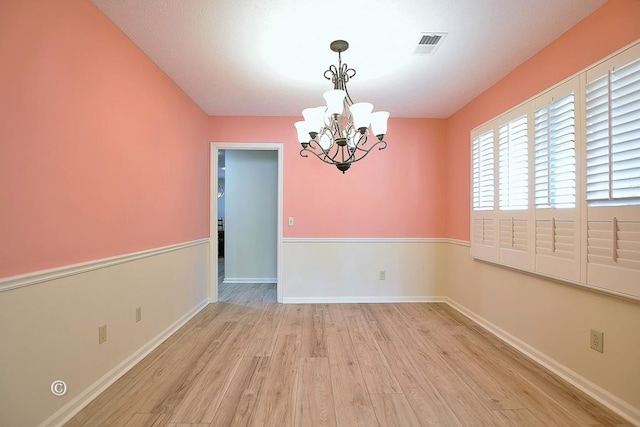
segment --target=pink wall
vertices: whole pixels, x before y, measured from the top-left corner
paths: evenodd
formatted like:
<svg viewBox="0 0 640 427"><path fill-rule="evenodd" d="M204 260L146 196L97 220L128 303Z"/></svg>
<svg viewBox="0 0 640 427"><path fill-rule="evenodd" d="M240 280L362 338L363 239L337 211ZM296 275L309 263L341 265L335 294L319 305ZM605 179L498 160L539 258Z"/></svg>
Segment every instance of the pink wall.
<svg viewBox="0 0 640 427"><path fill-rule="evenodd" d="M208 148L206 115L112 23L89 0L1 0L0 8L0 277L8 276L208 237Z"/></svg>
<svg viewBox="0 0 640 427"><path fill-rule="evenodd" d="M210 117L209 140L216 142L284 142L284 217L295 216L295 227L284 226L285 237L443 237L445 232L444 203L445 198L445 121L433 119L391 119L387 136L388 148L383 151L371 152L365 160L355 164L343 175L335 167L327 165L314 158L300 158L300 148L293 124L298 117Z"/></svg>
<svg viewBox="0 0 640 427"><path fill-rule="evenodd" d="M611 0L447 120L417 119L391 119L388 136L389 148L371 155L344 175L314 159L299 158L292 117L208 117L88 0L2 0L0 8L0 278L8 276L208 237L208 142L284 142L284 215L296 217L296 227L284 227L286 237L447 237L469 240L469 130L640 37L640 0Z"/></svg>
<svg viewBox="0 0 640 427"><path fill-rule="evenodd" d="M640 0L611 0L564 34L464 107L447 120L447 178L448 198L446 214L447 222L447 237L469 241L470 187L470 133L472 129L566 78L578 72L593 63L640 38Z"/></svg>

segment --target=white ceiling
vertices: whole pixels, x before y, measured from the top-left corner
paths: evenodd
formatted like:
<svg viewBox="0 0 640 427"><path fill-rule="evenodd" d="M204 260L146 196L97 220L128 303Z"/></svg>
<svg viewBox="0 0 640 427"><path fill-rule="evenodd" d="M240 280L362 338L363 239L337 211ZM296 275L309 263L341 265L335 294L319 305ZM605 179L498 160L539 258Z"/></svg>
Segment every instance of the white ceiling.
<svg viewBox="0 0 640 427"><path fill-rule="evenodd" d="M91 0L120 28L209 115L299 115L302 108L323 105L322 93L333 86L322 76L328 65L337 64L337 55L328 48L334 39L346 39L351 46L342 59L358 73L348 85L352 100L373 102L376 110L389 110L394 117L417 117L446 118L452 114L604 3L605 0L250 0ZM433 56L413 54L422 32L444 32L449 34Z"/></svg>

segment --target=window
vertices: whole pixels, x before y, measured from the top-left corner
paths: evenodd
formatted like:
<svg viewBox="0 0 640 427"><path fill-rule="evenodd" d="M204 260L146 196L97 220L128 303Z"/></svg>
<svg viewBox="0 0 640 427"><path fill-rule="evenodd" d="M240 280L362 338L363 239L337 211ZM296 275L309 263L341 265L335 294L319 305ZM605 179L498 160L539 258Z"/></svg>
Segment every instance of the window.
<svg viewBox="0 0 640 427"><path fill-rule="evenodd" d="M586 72L586 200L588 206L586 212L586 284L626 294L640 295L640 214L640 46L635 46Z"/></svg>
<svg viewBox="0 0 640 427"><path fill-rule="evenodd" d="M640 204L640 59L617 69L608 70L605 74L588 83L586 87L587 198L590 206Z"/></svg>
<svg viewBox="0 0 640 427"><path fill-rule="evenodd" d="M502 264L518 268L529 269L531 265L531 260L529 255L531 238L530 231L531 221L529 207L529 123L530 107L526 105L515 109L497 120L498 140L498 162L499 166L498 177L499 200L498 223L498 260Z"/></svg>
<svg viewBox="0 0 640 427"><path fill-rule="evenodd" d="M629 297L640 299L640 46L639 42L486 123L472 132L472 168L471 255L477 258Z"/></svg>
<svg viewBox="0 0 640 427"><path fill-rule="evenodd" d="M473 161L472 166L473 172L473 210L490 210L494 209L494 138L493 131L488 131L474 138L473 143Z"/></svg>
<svg viewBox="0 0 640 427"><path fill-rule="evenodd" d="M534 268L536 272L567 280L580 281L580 231L579 210L576 204L578 182L577 177L576 126L579 116L575 109L576 98L575 94L579 89L578 79L573 79L538 97L534 100L534 207L535 227L534 234Z"/></svg>
<svg viewBox="0 0 640 427"><path fill-rule="evenodd" d="M540 108L535 111L535 204L536 208L574 208L576 199L576 169L574 92L571 93Z"/></svg>
<svg viewBox="0 0 640 427"><path fill-rule="evenodd" d="M493 123L475 130L472 139L472 160L471 164L472 172L472 213L471 236L474 257L491 261L495 261L497 257L497 220L495 216L495 198L496 194L495 187L495 132L493 128Z"/></svg>
<svg viewBox="0 0 640 427"><path fill-rule="evenodd" d="M499 127L499 205L501 210L510 210L527 209L528 205L528 145L527 116L523 115L512 120Z"/></svg>

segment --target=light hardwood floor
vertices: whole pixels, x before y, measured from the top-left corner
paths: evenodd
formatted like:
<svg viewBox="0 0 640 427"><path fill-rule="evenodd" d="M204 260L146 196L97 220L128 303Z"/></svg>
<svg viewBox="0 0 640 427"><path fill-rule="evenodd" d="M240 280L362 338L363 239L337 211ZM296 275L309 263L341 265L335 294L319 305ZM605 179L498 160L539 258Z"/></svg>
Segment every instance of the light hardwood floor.
<svg viewBox="0 0 640 427"><path fill-rule="evenodd" d="M223 285L219 289L220 302L207 307L74 417L67 426L323 426L599 426L627 425L624 420L539 367L480 327L444 304L338 304L277 305L274 285Z"/></svg>

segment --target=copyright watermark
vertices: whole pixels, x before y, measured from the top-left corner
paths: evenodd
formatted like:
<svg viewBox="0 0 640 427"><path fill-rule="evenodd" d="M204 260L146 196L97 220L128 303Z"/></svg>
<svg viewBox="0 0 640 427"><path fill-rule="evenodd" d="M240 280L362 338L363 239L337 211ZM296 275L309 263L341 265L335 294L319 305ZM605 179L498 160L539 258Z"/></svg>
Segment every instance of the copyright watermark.
<svg viewBox="0 0 640 427"><path fill-rule="evenodd" d="M51 383L51 391L54 395L59 396L64 396L67 392L67 386L65 382L60 380L57 380Z"/></svg>

